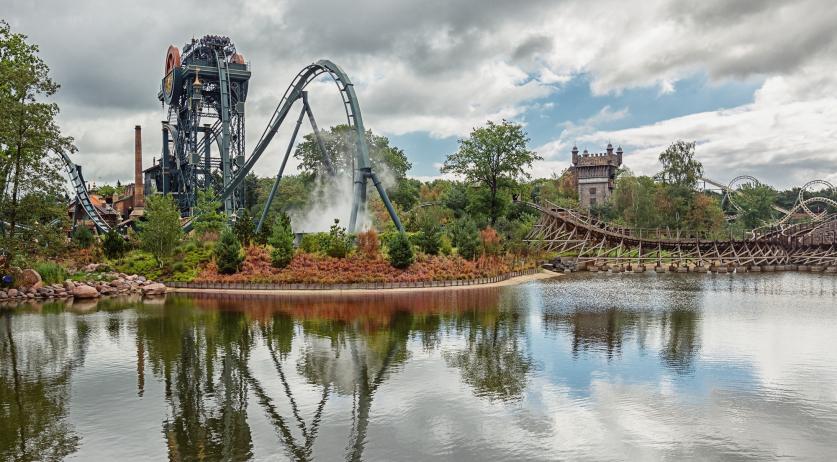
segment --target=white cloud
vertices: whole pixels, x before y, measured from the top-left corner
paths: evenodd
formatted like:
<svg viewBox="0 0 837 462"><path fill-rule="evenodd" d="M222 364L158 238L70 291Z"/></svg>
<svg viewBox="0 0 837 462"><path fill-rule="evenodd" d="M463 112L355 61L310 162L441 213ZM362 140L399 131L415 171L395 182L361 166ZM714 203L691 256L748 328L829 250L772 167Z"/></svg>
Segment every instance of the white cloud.
<svg viewBox="0 0 837 462"><path fill-rule="evenodd" d="M834 113L822 100L836 94L837 82L831 71L837 63L836 3L828 0L802 0L790 3L777 0L704 1L566 1L532 0L517 2L451 1L399 2L316 0L312 1L176 3L153 0L142 3L83 1L73 2L12 0L3 13L15 29L29 34L39 45L57 80L64 85L58 97L65 132L78 138L79 160L93 176L131 178L130 162L98 162L106 156L130 156L130 135L124 138L118 133L131 130L135 123L160 123L148 116L160 108L156 98L165 47L208 33L228 34L252 63L254 72L248 105L248 130L251 146L288 82L302 66L324 56L342 65L354 81L368 127L388 135L423 132L435 137L461 136L488 119L506 118L521 121L560 85L583 73L594 94L604 96L637 87L657 88L662 93L676 92L678 80L703 72L714 82L736 79L766 79L753 104L727 111L699 114L611 134L597 132L595 125L566 134L591 141L612 136L614 143L636 143L636 164L649 167L648 153L673 140L669 136L701 138L703 150L726 151L732 164L744 167L755 158L755 168L768 168L760 159L769 158L799 179L818 168L833 172L836 168L824 149L832 140L828 127ZM324 99L318 115L326 126L335 103ZM272 175L275 161L261 161L256 172ZM707 168L719 168L718 154L709 153ZM543 149L566 148L559 140ZM145 149L160 145L152 138Z"/></svg>

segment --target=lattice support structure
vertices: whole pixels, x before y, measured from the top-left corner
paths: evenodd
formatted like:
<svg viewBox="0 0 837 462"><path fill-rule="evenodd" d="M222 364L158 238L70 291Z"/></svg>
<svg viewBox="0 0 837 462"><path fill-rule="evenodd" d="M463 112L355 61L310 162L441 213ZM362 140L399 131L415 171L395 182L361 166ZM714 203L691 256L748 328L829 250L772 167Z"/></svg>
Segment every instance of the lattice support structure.
<svg viewBox="0 0 837 462"><path fill-rule="evenodd" d="M543 251L575 256L578 260L617 265L663 265L707 267L711 266L746 267L780 265L810 265L837 266L837 221L794 227L790 233L780 232L740 239L716 240L679 231L661 230L647 230L639 231L614 226L597 220L581 212L560 207L548 202L541 204L526 203L540 212L540 217L525 240Z"/></svg>

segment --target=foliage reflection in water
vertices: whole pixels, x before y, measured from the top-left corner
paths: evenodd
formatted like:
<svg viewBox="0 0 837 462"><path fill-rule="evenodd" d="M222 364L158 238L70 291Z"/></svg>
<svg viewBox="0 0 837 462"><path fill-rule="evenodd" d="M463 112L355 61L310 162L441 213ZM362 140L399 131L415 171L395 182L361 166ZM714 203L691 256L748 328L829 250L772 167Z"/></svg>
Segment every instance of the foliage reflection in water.
<svg viewBox="0 0 837 462"><path fill-rule="evenodd" d="M0 460L99 459L241 460L276 457L293 460L553 459L587 457L597 459L696 456L714 458L824 457L833 451L837 433L837 358L828 346L835 333L836 278L805 275L752 276L575 276L517 287L367 296L301 298L170 296L165 300L104 300L96 304L51 304L3 310L0 324Z"/></svg>

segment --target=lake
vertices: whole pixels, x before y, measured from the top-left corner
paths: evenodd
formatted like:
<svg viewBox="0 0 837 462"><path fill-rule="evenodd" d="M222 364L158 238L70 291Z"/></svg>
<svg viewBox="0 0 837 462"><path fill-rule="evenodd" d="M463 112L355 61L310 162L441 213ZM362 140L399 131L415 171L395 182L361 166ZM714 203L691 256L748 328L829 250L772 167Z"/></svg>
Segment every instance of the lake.
<svg viewBox="0 0 837 462"><path fill-rule="evenodd" d="M171 295L164 299L114 299L72 304L55 303L2 308L0 312L0 460L457 460L487 460L793 459L832 460L837 450L837 275L778 273L733 275L667 274L575 274L508 287L373 295L268 297Z"/></svg>

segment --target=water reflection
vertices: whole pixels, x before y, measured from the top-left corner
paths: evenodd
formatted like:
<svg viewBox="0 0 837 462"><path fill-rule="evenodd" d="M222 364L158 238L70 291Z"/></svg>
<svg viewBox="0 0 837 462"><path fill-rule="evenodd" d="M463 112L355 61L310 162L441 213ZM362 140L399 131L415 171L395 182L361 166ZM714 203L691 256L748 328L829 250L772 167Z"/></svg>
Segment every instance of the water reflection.
<svg viewBox="0 0 837 462"><path fill-rule="evenodd" d="M169 417L163 424L170 460L198 459L207 454L220 454L224 459L243 460L253 457L253 444L248 419L251 395L271 425L287 456L296 460L311 460L325 406L333 395L350 397L352 404L344 454L347 460L362 460L375 394L379 387L410 358L409 339L418 337L424 349L433 351L441 342L440 332L447 328L467 333L467 348L445 355L451 366L461 368L464 381L474 387L478 395L507 399L521 394L531 361L522 355L519 343L522 326L518 312L497 312L498 289L445 294L441 293L387 297L360 297L341 300L329 297L284 300L248 297L170 297L162 307L141 307L136 329L138 359L137 381L141 395L146 360L153 374L164 378ZM319 396L311 416L303 416L289 377L289 368L318 390ZM257 346L265 349L275 375L263 379L251 369L251 351ZM270 391L264 381L280 383L281 397Z"/></svg>
<svg viewBox="0 0 837 462"><path fill-rule="evenodd" d="M71 376L76 369L83 365L90 331L84 320L56 314L46 314L40 318L21 320L8 311L0 313L0 405L0 459L23 461L58 460L78 449L80 438L67 419ZM45 304L42 308L44 313L51 313L60 307Z"/></svg>
<svg viewBox="0 0 837 462"><path fill-rule="evenodd" d="M343 460L523 460L653 458L772 458L786 455L817 458L832 452L837 433L837 359L827 345L835 333L837 284L830 279L811 280L796 276L749 278L647 276L564 277L557 281L511 288L344 297L271 298L267 297L170 296L165 299L109 299L97 303L33 305L0 312L0 460L98 459L241 460L256 459Z"/></svg>

